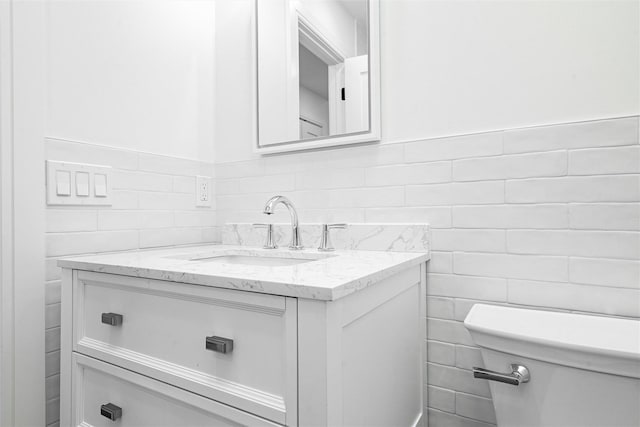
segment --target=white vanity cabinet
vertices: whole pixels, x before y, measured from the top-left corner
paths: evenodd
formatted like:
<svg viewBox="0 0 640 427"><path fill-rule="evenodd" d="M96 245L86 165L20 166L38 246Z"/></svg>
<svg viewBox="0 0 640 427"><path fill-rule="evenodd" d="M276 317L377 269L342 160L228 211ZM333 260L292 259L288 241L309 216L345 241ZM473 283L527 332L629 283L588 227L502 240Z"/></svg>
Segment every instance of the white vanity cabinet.
<svg viewBox="0 0 640 427"><path fill-rule="evenodd" d="M231 289L179 281L147 277L138 270L135 276L108 272L96 265L63 263L61 385L61 426L235 426L239 425L336 426L409 426L427 424L422 418L423 348L425 344L425 263L417 263L362 289L335 300L324 300Z"/></svg>

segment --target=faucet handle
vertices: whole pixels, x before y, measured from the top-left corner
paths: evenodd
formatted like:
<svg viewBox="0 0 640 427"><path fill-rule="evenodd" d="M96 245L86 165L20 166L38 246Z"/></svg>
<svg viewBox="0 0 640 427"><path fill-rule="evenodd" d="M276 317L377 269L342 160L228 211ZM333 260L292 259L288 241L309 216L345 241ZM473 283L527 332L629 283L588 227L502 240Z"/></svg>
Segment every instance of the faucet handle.
<svg viewBox="0 0 640 427"><path fill-rule="evenodd" d="M322 229L320 246L318 248L319 251L327 252L334 251L335 249L332 244L330 236L330 229L345 229L348 225L344 223L335 223L333 224L323 224Z"/></svg>
<svg viewBox="0 0 640 427"><path fill-rule="evenodd" d="M275 249L278 247L274 240L273 235L273 231L274 229L273 224L260 223L256 223L252 225L254 226L252 227L259 228L266 228L267 232L267 234L265 242L263 246L264 249Z"/></svg>

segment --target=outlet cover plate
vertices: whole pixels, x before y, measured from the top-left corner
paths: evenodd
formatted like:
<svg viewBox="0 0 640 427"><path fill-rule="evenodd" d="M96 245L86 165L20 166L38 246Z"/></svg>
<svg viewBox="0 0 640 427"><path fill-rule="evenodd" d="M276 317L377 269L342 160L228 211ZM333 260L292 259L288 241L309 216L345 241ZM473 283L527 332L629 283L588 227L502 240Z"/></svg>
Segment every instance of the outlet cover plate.
<svg viewBox="0 0 640 427"><path fill-rule="evenodd" d="M211 177L203 176L196 176L196 207L211 207L211 202L212 196L211 185L212 187Z"/></svg>

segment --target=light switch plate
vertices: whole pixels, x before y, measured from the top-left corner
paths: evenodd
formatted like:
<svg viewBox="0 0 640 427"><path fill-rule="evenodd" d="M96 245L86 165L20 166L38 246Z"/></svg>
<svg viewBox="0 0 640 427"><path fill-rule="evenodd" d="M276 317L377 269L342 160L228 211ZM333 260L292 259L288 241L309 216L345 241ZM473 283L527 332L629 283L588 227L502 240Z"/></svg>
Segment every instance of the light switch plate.
<svg viewBox="0 0 640 427"><path fill-rule="evenodd" d="M89 206L96 205L111 205L111 184L112 168L109 166L75 163L49 160L46 162L47 192L47 205L85 205ZM106 195L100 196L96 195L95 180L96 175L102 175L106 177L104 185L100 190Z"/></svg>

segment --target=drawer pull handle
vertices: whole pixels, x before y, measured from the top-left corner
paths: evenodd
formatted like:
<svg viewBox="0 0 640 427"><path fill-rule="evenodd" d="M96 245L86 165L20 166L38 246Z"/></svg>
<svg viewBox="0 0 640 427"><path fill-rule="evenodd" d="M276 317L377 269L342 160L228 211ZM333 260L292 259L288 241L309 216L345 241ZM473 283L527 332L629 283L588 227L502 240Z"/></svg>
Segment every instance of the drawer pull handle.
<svg viewBox="0 0 640 427"><path fill-rule="evenodd" d="M122 417L122 408L119 407L111 403L107 403L109 404L101 405L100 412L101 415L115 422L117 420Z"/></svg>
<svg viewBox="0 0 640 427"><path fill-rule="evenodd" d="M122 324L123 322L123 315L115 313L102 313L101 318L102 323L105 324L113 326L118 326Z"/></svg>
<svg viewBox="0 0 640 427"><path fill-rule="evenodd" d="M206 337L206 349L226 354L233 352L233 340L231 339L215 336Z"/></svg>

